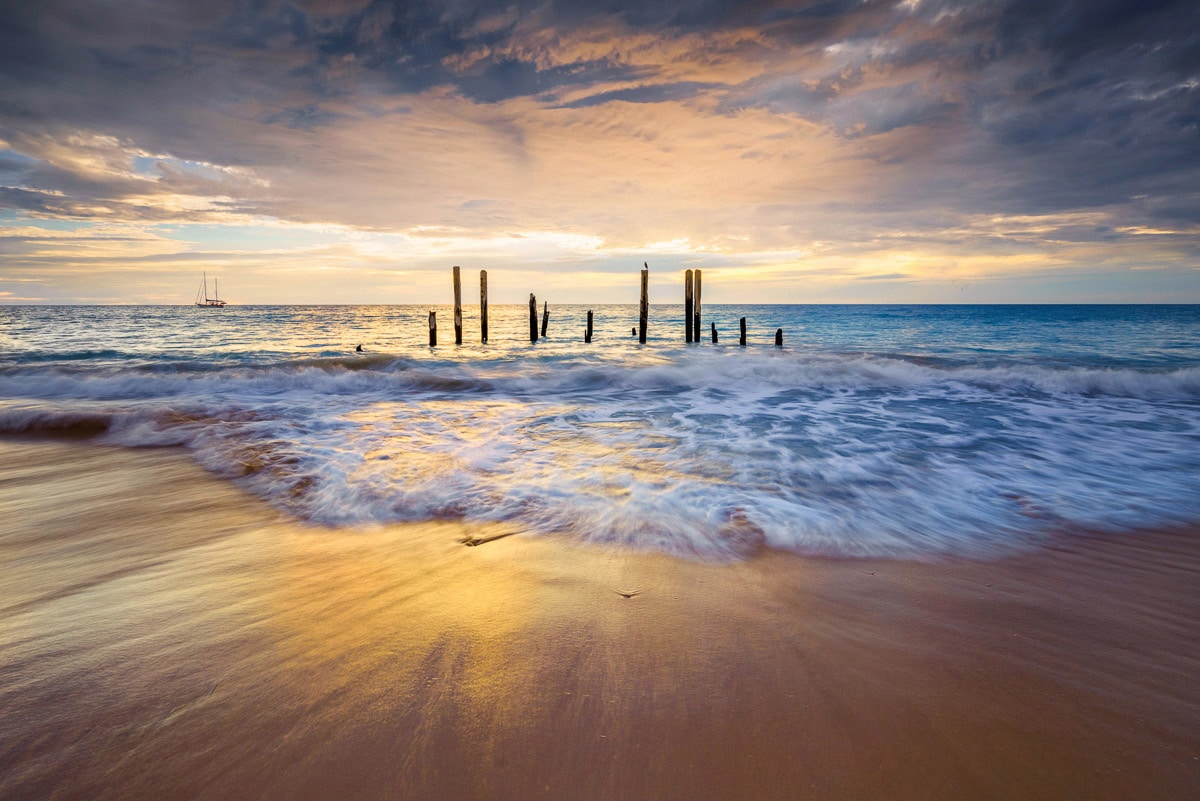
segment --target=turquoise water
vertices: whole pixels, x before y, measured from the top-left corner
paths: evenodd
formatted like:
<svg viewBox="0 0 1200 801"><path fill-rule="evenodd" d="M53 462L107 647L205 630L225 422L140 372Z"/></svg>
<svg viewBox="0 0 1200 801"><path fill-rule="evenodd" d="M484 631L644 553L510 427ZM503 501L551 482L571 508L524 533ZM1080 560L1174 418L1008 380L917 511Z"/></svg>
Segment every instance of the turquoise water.
<svg viewBox="0 0 1200 801"><path fill-rule="evenodd" d="M1003 554L1061 529L1124 530L1200 521L1200 306L706 306L701 343L686 345L680 306L653 306L646 345L629 335L638 315L634 306L596 306L594 343L581 342L587 306L551 306L548 337L531 346L525 306L492 306L489 343L480 343L476 306L464 309L464 345L455 347L450 307L437 307L440 345L428 347L428 307L0 307L0 432L86 437L123 446L184 445L204 467L237 482L287 513L318 524L365 526L391 521L449 518L510 522L518 528L709 558L735 558L763 545L814 554L912 557ZM737 346L738 318L748 318L748 346ZM772 346L775 328L784 330L784 348ZM714 321L721 341L708 339Z"/></svg>

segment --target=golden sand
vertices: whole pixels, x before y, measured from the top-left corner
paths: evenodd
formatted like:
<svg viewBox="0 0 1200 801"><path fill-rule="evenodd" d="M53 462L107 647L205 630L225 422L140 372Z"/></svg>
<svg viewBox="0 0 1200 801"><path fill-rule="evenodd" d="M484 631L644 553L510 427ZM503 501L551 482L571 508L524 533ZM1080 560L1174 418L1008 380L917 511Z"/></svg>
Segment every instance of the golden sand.
<svg viewBox="0 0 1200 801"><path fill-rule="evenodd" d="M0 441L0 799L1186 799L1200 797L1200 541L1195 531L1063 536L1039 550L995 562L916 562L813 559L768 552L746 562L715 565L516 533L466 548L462 541L512 534L512 530L449 523L334 530L291 522L170 450L120 450L75 443Z"/></svg>

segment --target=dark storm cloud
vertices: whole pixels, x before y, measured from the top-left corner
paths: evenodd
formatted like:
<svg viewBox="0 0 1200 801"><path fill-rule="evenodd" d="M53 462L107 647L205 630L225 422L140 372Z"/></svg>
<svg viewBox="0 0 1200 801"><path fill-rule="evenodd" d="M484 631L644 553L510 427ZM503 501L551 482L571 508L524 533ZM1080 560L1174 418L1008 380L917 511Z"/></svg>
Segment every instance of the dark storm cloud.
<svg viewBox="0 0 1200 801"><path fill-rule="evenodd" d="M279 2L216 2L200 4L142 1L115 4L90 0L9 3L0 9L0 68L7 92L21 79L61 90L68 81L106 85L117 98L136 85L144 89L181 79L180 73L209 70L217 60L239 57L248 60L242 79L332 93L354 87L343 83L345 73L395 92L412 93L450 82L470 96L487 102L542 92L564 85L580 86L638 76L626 66L604 61L573 64L571 70L538 66L531 58L515 58L503 48L514 43L523 22L566 33L598 24L621 23L627 31L671 35L764 25L775 29L774 36L792 45L821 40L888 4L856 0L802 4L775 2L715 3L646 2L633 5L603 1L559 2L523 0L502 6L480 0L439 4L375 0L367 3ZM446 62L481 48L496 48L505 54L482 59L476 70L456 71ZM224 82L207 88L226 97L239 92L239 82ZM270 63L255 59L255 55L291 55Z"/></svg>
<svg viewBox="0 0 1200 801"><path fill-rule="evenodd" d="M1200 178L1200 5L1180 2L1006 2L963 4L926 1L916 6L912 21L892 19L879 39L879 15L861 14L858 28L842 29L848 53L830 74L793 84L767 79L734 101L740 108L760 102L828 124L846 137L869 136L915 125L927 147L881 143L877 151L880 164L910 162L959 177L959 186L948 193L922 192L908 202L947 203L978 211L1045 212L1126 204L1136 195L1155 196L1159 204L1138 204L1137 210L1153 215L1169 208L1174 219L1198 217L1194 203L1164 201L1186 193ZM866 86L871 74L908 72L921 68L920 82ZM854 43L885 45L854 56ZM952 158L935 152L939 143L955 154Z"/></svg>
<svg viewBox="0 0 1200 801"><path fill-rule="evenodd" d="M960 4L926 0L907 15L893 2L847 1L806 3L645 2L634 5L601 1L565 2L520 1L502 6L480 0L442 4L399 2L338 3L218 2L199 4L142 1L115 4L83 1L9 3L0 12L0 65L7 91L23 80L64 88L61 84L93 76L121 96L128 81L149 89L162 80L173 82L184 71L206 71L217 61L240 56L248 61L242 78L258 77L273 88L350 89L343 74L400 92L417 92L442 83L468 86L467 92L489 101L536 93L565 84L580 86L627 76L618 63L581 62L569 70L539 65L512 48L529 25L562 33L603 23L621 22L627 32L669 35L757 27L771 46L799 48L838 42L893 38L897 47L849 68L853 74L868 63L885 68L937 62L950 65L1027 58L1031 66L1022 77L1047 88L1072 79L1083 61L1114 58L1161 79L1194 77L1200 53L1196 32L1200 16L1193 4L1181 2L1075 2L1047 4L1030 0ZM478 60L476 70L459 71L447 62L480 49L497 51ZM1100 81L1119 81L1123 75L1110 67L1097 76ZM208 87L224 96L240 91L235 83ZM937 38L911 36L916 24L927 25ZM254 59L254 53L278 56L270 62Z"/></svg>
<svg viewBox="0 0 1200 801"><path fill-rule="evenodd" d="M321 0L310 2L65 2L9 2L0 7L0 136L18 153L42 160L40 168L6 157L0 165L10 207L86 214L86 208L147 195L146 184L121 175L93 176L35 143L83 130L111 136L149 152L231 166L289 166L286 132L309 132L345 121L353 106L442 87L480 104L534 97L552 108L602 110L608 104L657 102L712 96L719 114L759 108L801 117L847 139L861 140L877 164L910 168L913 185L893 190L897 201L934 210L948 205L975 212L1058 211L1122 204L1150 219L1196 220L1195 185L1200 184L1200 7L1193 2L995 0L967 4L934 0L910 4L855 0L820 2L640 2L519 0L502 6L477 0L441 3ZM694 34L704 37L687 55L699 66L718 55L722 32L756 31L733 52L748 62L764 65L760 74L733 82L691 79L679 65L630 61L624 39L648 34L669 41ZM589 31L612 32L612 51L571 56L569 44ZM204 186L175 180L155 192L209 191L246 197L249 190L225 179ZM794 66L794 57L807 54L806 68Z"/></svg>
<svg viewBox="0 0 1200 801"><path fill-rule="evenodd" d="M1200 64L1200 39L1197 35L1200 7L1188 0L1066 0L1055 3L1045 3L1038 0L1012 0L1001 5L994 28L996 41L1008 52L1048 52L1055 70L1066 71L1080 62L1103 56L1148 57L1159 69L1172 71L1179 75L1193 75Z"/></svg>

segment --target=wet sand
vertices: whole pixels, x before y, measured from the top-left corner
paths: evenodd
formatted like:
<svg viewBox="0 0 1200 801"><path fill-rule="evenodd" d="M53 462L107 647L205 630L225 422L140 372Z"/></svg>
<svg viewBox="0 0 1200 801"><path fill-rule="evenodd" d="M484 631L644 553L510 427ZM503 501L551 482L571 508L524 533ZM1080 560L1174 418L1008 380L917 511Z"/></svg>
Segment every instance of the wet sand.
<svg viewBox="0 0 1200 801"><path fill-rule="evenodd" d="M115 450L76 442L4 440L0 450L0 799L1190 799L1200 793L1200 530L1060 537L1035 551L992 562L916 562L816 559L770 552L735 564L715 565L517 534L465 548L461 541L512 532L454 523L335 530L298 525L196 467L178 450Z"/></svg>

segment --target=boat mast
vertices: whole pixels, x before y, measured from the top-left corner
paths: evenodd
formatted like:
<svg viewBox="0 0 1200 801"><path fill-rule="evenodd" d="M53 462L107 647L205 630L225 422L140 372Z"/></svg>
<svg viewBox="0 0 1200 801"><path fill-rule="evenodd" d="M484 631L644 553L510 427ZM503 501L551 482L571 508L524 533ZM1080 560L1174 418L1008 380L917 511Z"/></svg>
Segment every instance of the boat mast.
<svg viewBox="0 0 1200 801"><path fill-rule="evenodd" d="M220 300L219 295L219 279L214 277L214 298L209 298L207 294L207 272L204 270L201 288L197 291L196 305L207 307L223 307L226 303Z"/></svg>

